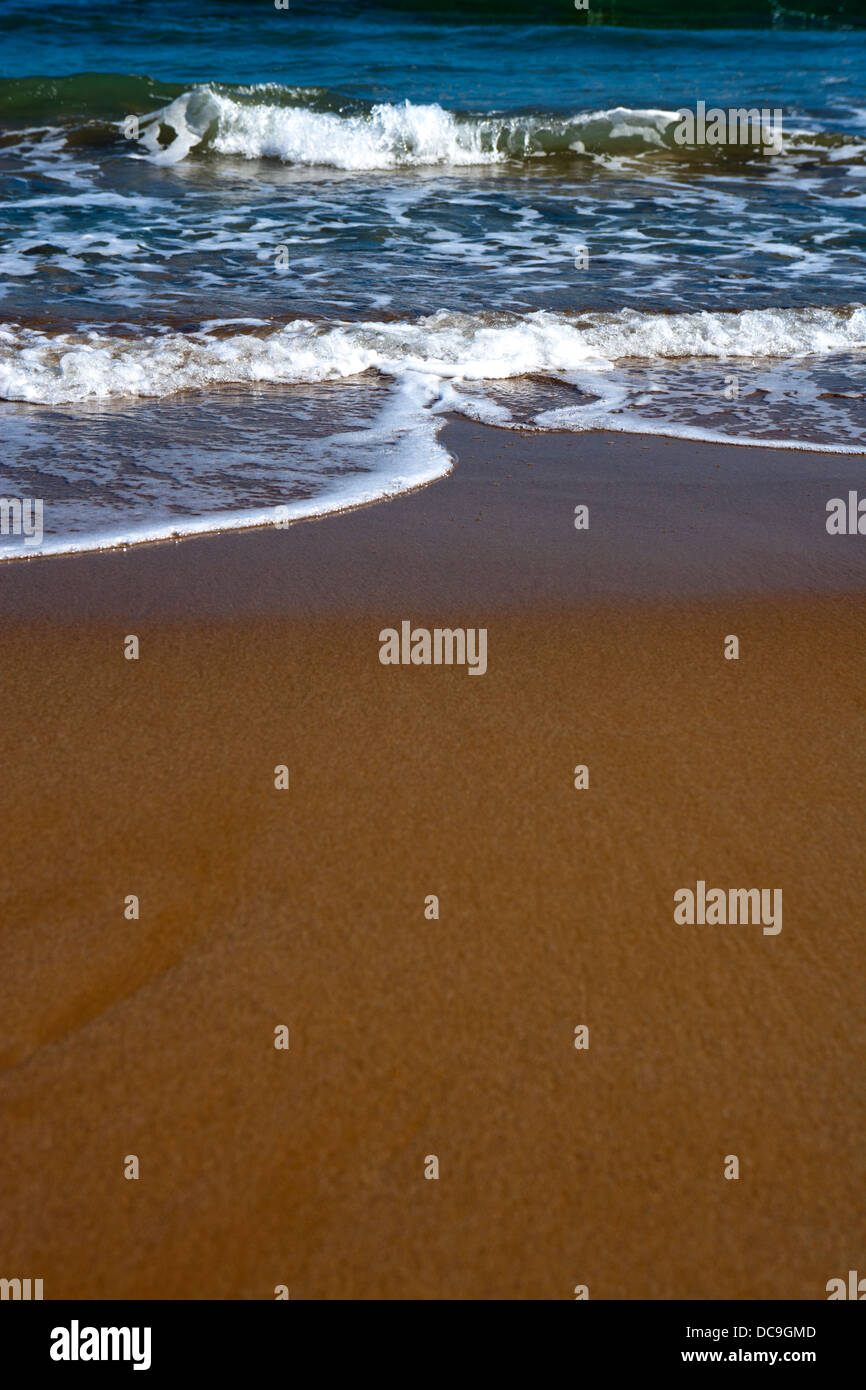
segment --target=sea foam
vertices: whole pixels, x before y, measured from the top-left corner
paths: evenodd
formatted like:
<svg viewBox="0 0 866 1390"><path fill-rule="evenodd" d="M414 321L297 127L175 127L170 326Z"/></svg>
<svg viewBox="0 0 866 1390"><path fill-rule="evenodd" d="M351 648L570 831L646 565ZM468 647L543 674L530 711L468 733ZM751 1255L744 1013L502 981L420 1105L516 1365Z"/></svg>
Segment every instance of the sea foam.
<svg viewBox="0 0 866 1390"><path fill-rule="evenodd" d="M798 308L668 314L623 310L616 314L539 311L526 314L440 312L414 321L316 322L302 318L270 331L255 330L218 336L205 330L191 334L168 332L131 338L98 333L51 335L37 329L12 325L0 326L0 398L54 404L139 396L158 396L228 384L333 382L372 371L398 378L408 371L477 383L534 374L566 374L575 370L607 371L623 359L762 359L820 356L866 349L866 307L848 308Z"/></svg>
<svg viewBox="0 0 866 1390"><path fill-rule="evenodd" d="M141 145L150 161L163 164L178 163L197 147L249 159L273 158L299 166L325 166L354 171L416 166L499 164L510 159L560 154L582 155L631 154L664 148L673 156L683 154L673 135L680 118L676 110L620 107L568 115L487 115L454 113L438 104L417 104L410 101L366 104L357 109L318 109L328 103L270 87L230 95L208 84L189 91L141 119Z"/></svg>

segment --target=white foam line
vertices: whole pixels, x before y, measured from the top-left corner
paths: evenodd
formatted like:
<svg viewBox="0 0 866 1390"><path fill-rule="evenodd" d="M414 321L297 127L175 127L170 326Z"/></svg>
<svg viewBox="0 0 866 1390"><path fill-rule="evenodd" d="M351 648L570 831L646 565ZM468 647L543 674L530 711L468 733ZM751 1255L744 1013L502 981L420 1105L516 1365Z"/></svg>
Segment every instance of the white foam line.
<svg viewBox="0 0 866 1390"><path fill-rule="evenodd" d="M537 432L544 433L552 431L574 433L586 433L592 430L654 436L733 446L859 456L866 455L866 442L862 445L851 445L800 440L756 438L749 436L734 436L696 426L667 424L658 425L637 417L632 420L608 418L602 422L598 420L589 428L579 426L571 429L564 421L556 423L550 418L556 412L548 412L546 422L537 424ZM505 428L522 428L505 424ZM539 421L545 420L545 416L539 416Z"/></svg>
<svg viewBox="0 0 866 1390"><path fill-rule="evenodd" d="M335 488L327 498L295 500L263 508L238 509L154 525L142 525L114 532L91 533L47 542L31 548L23 544L17 550L5 552L0 545L0 560L29 559L46 556L112 550L129 546L244 529L268 527L281 529L292 522L349 510L408 493L450 474L455 462L437 441L444 419L423 407L441 402L437 381L429 376L409 374L369 428L331 436L329 443L345 443L347 447L374 442L391 443L407 452L407 466L402 471L380 474L377 485L356 480Z"/></svg>
<svg viewBox="0 0 866 1390"><path fill-rule="evenodd" d="M89 534L7 552L0 545L0 562L123 549L143 544L185 539L193 536L262 528L279 529L296 521L352 510L395 496L409 494L450 473L453 469L453 458L444 454L447 465L424 476L392 480L381 488L342 493L317 502L312 499L276 505L268 508L232 511L160 525L134 527L122 532Z"/></svg>

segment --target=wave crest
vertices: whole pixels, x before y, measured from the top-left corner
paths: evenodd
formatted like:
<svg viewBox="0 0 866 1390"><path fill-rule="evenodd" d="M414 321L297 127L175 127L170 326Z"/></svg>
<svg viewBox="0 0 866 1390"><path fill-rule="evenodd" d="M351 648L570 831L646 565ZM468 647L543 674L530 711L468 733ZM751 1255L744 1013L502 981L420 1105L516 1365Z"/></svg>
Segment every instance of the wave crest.
<svg viewBox="0 0 866 1390"><path fill-rule="evenodd" d="M442 311L416 321L335 323L298 320L268 332L255 331L219 336L207 330L192 334L162 333L133 339L97 333L49 335L40 330L12 325L0 327L0 398L55 404L125 397L154 397L226 384L287 383L334 381L374 371L396 378L411 371L455 381L484 382L535 374L561 375L576 370L604 371L630 358L643 360L818 357L866 349L866 307L757 310L664 314L624 310L616 314L536 312L523 315L499 313L468 314Z"/></svg>
<svg viewBox="0 0 866 1390"><path fill-rule="evenodd" d="M186 92L142 119L142 143L152 161L167 165L183 159L195 148L250 159L274 158L298 166L326 166L356 171L418 166L499 164L509 160L555 156L637 155L655 151L677 159L705 159L721 152L727 157L752 158L755 148L743 144L690 148L678 144L673 135L682 118L677 110L620 107L565 116L455 113L436 104L385 103L335 106L319 93L303 94L272 88L223 91L211 85ZM834 137L828 132L819 138L832 143ZM783 152L783 141L774 152Z"/></svg>

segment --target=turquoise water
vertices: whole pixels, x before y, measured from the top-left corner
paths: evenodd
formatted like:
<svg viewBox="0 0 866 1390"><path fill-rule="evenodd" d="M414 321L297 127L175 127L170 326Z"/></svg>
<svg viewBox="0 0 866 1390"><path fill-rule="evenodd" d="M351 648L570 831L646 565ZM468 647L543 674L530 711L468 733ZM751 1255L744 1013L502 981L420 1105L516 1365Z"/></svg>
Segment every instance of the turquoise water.
<svg viewBox="0 0 866 1390"><path fill-rule="evenodd" d="M796 6L750 7L753 15L777 26L745 30L606 27L603 5L583 15L567 4L426 6L325 3L68 3L46 9L16 0L0 8L0 390L5 438L0 495L45 498L46 533L40 548L0 535L0 553L29 553L296 516L398 491L448 468L436 434L449 409L507 428L581 430L598 427L864 451L863 353L866 348L866 30L828 25L804 29ZM701 104L721 114L710 144L706 123L683 136L683 115ZM864 7L810 6L854 26ZM684 23L683 6L653 7L656 22ZM641 6L618 5L615 18L625 20ZM731 112L765 113L746 125Z"/></svg>

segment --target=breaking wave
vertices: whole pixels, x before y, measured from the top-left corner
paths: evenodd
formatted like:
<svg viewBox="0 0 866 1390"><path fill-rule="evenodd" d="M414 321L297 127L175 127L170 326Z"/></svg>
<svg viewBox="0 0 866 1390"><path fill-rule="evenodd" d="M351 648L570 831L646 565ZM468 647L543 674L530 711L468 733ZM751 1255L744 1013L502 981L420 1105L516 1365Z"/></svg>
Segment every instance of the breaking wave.
<svg viewBox="0 0 866 1390"><path fill-rule="evenodd" d="M395 378L412 371L456 381L484 382L533 374L566 374L577 369L604 372L625 359L783 359L856 352L866 348L866 307L845 308L770 309L670 314L623 310L616 314L539 311L527 314L439 312L415 321L317 322L303 318L273 329L230 333L213 327L194 333L163 332L134 338L97 332L48 334L39 329L9 324L0 327L0 398L52 405L124 397L156 397L228 384L332 382L374 371Z"/></svg>
<svg viewBox="0 0 866 1390"><path fill-rule="evenodd" d="M220 155L253 160L272 159L291 165L357 171L416 167L492 165L526 159L656 155L685 162L720 158L737 161L808 152L813 159L834 161L844 153L847 162L866 158L866 139L834 129L785 130L780 140L768 146L731 142L694 147L678 144L673 135L681 119L678 109L619 107L566 114L486 113L452 111L436 103L351 100L322 88L299 88L270 84L243 86L212 83L191 87L135 76L85 74L68 77L0 80L0 114L7 128L6 140L14 144L16 127L28 136L39 129L61 130L74 147L119 142L128 152L158 164L175 164L192 155ZM129 139L128 120L138 121L139 139ZM743 101L744 111L755 104Z"/></svg>

